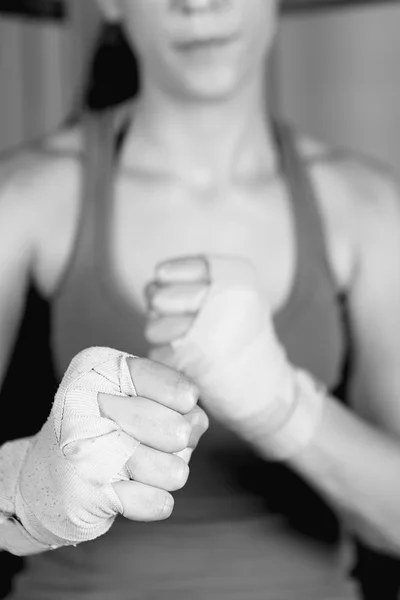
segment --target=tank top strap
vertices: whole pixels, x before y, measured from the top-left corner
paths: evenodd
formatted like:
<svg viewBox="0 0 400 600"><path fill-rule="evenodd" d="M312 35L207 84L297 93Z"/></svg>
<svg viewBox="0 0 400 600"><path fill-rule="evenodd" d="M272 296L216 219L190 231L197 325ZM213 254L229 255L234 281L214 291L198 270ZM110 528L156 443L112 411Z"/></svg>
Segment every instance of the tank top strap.
<svg viewBox="0 0 400 600"><path fill-rule="evenodd" d="M74 240L68 262L52 296L52 304L54 309L73 287L77 272L92 265L96 255L97 233L99 226L99 212L97 208L97 197L102 184L101 177L104 164L108 163L112 149L108 149L110 142L113 119L110 111L93 114L89 113L85 114L82 120L82 127L83 147L81 151L81 178L78 221L75 232Z"/></svg>
<svg viewBox="0 0 400 600"><path fill-rule="evenodd" d="M105 212L110 201L113 178L113 167L115 151L115 110L106 110L89 118L87 134L87 162L85 172L85 182L83 190L84 198L88 215L88 221L85 225L85 230L91 230L92 236L92 246L94 254L94 261L97 266L99 259L103 254L105 224L104 220Z"/></svg>
<svg viewBox="0 0 400 600"><path fill-rule="evenodd" d="M75 239L74 249L60 287L63 288L69 278L69 272L74 270L76 264L83 266L90 261L102 281L108 268L110 236L110 220L112 216L112 202L118 142L124 130L118 125L120 113L114 108L94 114L87 115L84 122L85 140L83 163L83 180L80 218ZM287 308L277 317L279 321L285 321L301 299L307 297L307 291L316 275L315 266L326 275L327 284L335 297L338 292L327 254L323 223L314 189L305 165L297 150L292 128L285 123L274 121L274 131L283 174L288 188L293 216L297 253L297 261L292 294Z"/></svg>
<svg viewBox="0 0 400 600"><path fill-rule="evenodd" d="M97 140L101 144L99 148L100 155L98 164L94 166L93 174L89 177L91 185L87 192L91 197L94 209L94 232L95 267L97 271L97 277L102 286L103 293L110 294L114 298L118 298L118 294L114 289L114 281L112 275L111 255L112 257L111 238L113 211L114 188L116 177L116 163L126 129L124 125L120 123L118 110L113 109L105 114L97 126L101 137Z"/></svg>
<svg viewBox="0 0 400 600"><path fill-rule="evenodd" d="M84 122L84 146L80 217L75 239L74 250L69 262L71 272L76 270L76 266L98 266L99 257L102 253L102 234L104 229L102 204L109 202L108 192L110 185L109 178L112 173L112 164L114 152L115 135L114 128L115 119L113 110L109 110L99 113L85 115ZM64 279L68 279L67 272Z"/></svg>
<svg viewBox="0 0 400 600"><path fill-rule="evenodd" d="M274 125L276 138L280 154L281 166L286 182L291 200L297 239L297 280L308 283L309 278L304 276L306 271L315 270L316 263L326 275L327 280L335 296L338 292L337 286L328 255L324 224L315 189L306 165L298 150L292 127L283 121Z"/></svg>
<svg viewBox="0 0 400 600"><path fill-rule="evenodd" d="M310 290L314 287L316 279L322 277L333 298L337 296L338 290L328 257L323 221L313 185L305 164L297 148L292 127L284 122L276 122L273 124L282 172L288 188L293 216L297 258L292 293L286 307L277 317L277 321L281 324L289 322L298 309L309 297ZM119 147L126 131L126 123L121 122L119 109L111 109L94 117L94 122L88 124L88 162L86 173L85 199L90 216L84 228L92 230L94 258L97 275L105 290L113 283L112 266L109 262L111 254L111 243L110 234L113 211L112 202L116 163Z"/></svg>

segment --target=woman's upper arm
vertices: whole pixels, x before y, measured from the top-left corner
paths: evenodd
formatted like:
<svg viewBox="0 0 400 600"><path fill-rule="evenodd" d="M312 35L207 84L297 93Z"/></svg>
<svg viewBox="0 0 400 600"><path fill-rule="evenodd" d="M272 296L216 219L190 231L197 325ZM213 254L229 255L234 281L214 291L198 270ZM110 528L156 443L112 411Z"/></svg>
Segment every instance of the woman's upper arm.
<svg viewBox="0 0 400 600"><path fill-rule="evenodd" d="M395 183L381 174L366 178L364 191L355 212L356 218L353 228L353 235L356 241L357 255L356 266L349 294L349 305L352 341L353 345L352 372L349 391L351 404L360 415L385 430L400 436L400 197Z"/></svg>
<svg viewBox="0 0 400 600"><path fill-rule="evenodd" d="M13 159L0 165L0 385L3 380L24 306L27 287L34 255L34 231L36 219L35 211L30 196L30 187L27 174L19 159Z"/></svg>

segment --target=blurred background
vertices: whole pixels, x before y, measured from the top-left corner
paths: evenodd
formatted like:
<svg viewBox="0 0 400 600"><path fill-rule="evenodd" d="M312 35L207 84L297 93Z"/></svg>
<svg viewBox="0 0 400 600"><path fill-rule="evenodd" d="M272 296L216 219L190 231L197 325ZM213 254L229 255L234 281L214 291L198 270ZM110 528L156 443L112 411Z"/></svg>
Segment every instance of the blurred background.
<svg viewBox="0 0 400 600"><path fill-rule="evenodd" d="M275 76L275 92L281 112L296 124L299 129L333 143L354 148L392 165L400 177L400 2L379 0L286 0L276 55ZM92 0L0 0L0 151L18 146L50 131L64 122L78 102L100 21L99 15Z"/></svg>
<svg viewBox="0 0 400 600"><path fill-rule="evenodd" d="M400 0L284 0L284 12L273 64L274 96L280 113L295 124L299 130L336 145L352 148L392 166L400 181ZM43 136L63 124L75 111L82 97L82 92L100 25L100 16L92 0L0 0L0 154ZM47 374L47 343L49 324L48 309L33 295L27 300L28 310L21 328L25 333L20 339L13 364L18 365L19 357L25 357L26 340L35 339L35 354L41 357ZM21 561L0 552L0 599L8 591L9 579L3 575L21 567ZM3 396L14 398L15 390L14 383L19 375L16 365L4 385ZM40 424L48 414L39 414L35 405L31 419ZM40 389L46 397L42 382L42 371L36 368L35 375L41 382ZM7 424L7 439L21 436L9 431L11 420ZM49 399L54 392L53 383L49 379ZM48 410L44 402L42 411Z"/></svg>

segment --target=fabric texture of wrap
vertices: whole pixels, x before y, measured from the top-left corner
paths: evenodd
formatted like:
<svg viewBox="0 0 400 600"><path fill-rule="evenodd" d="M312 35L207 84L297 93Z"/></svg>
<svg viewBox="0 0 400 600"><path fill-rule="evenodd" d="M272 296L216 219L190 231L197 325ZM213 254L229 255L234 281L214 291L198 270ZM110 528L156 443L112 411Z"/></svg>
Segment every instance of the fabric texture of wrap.
<svg viewBox="0 0 400 600"><path fill-rule="evenodd" d="M229 422L241 421L258 416L268 410L273 412L277 399L282 395L283 387L290 385L291 366L287 360L285 352L275 335L270 314L265 301L259 289L255 270L249 261L235 257L207 257L210 279L209 289L192 325L185 335L172 342L173 356L171 365L194 379L200 387L205 405L218 417ZM288 397L288 408L293 403Z"/></svg>
<svg viewBox="0 0 400 600"><path fill-rule="evenodd" d="M140 443L124 432L117 423L101 415L98 400L98 393L126 396L137 396L126 359L131 355L106 348L90 348L79 353L72 361L58 389L49 418L38 434L29 440L18 440L5 445L0 451L0 467L2 454L23 456L19 469L15 470L11 461L6 489L9 497L0 507L3 517L16 519L32 538L49 549L91 540L107 532L118 514L123 512L122 505L112 486L113 482L130 479L125 465Z"/></svg>
<svg viewBox="0 0 400 600"><path fill-rule="evenodd" d="M251 442L261 437L270 458L283 460L290 457L307 444L313 436L320 418L324 396L308 374L295 368L288 360L284 349L275 334L271 315L264 297L259 288L255 269L247 260L227 257L207 257L210 280L209 290L189 331L171 344L172 352L168 363L193 378L201 389L201 395L205 408L237 430Z"/></svg>

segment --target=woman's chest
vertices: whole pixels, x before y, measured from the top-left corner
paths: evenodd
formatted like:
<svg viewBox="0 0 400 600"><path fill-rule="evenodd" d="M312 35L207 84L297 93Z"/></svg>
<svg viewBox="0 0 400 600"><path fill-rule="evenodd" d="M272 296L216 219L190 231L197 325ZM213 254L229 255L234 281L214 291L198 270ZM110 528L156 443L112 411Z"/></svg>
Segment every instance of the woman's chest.
<svg viewBox="0 0 400 600"><path fill-rule="evenodd" d="M171 258L200 254L239 255L251 261L258 272L260 284L267 303L278 317L276 321L277 331L293 362L316 373L327 384L336 381L340 366L341 348L339 316L332 286L324 262L319 255L325 250L321 247L305 251L304 239L311 233L298 218L299 211L283 189L272 188L250 193L234 190L227 196L212 197L183 194L169 188L118 185L105 204L96 204L96 210L75 231L77 250L69 243L69 259L64 262L63 297L58 296L57 313L62 322L57 331L69 331L80 339L65 351L65 365L78 349L92 345L104 345L123 348L135 354L146 356L148 348L144 335L146 306L144 289L153 278L156 264ZM66 256L64 252L54 253L54 244L52 256ZM91 243L93 233L95 244Z"/></svg>
<svg viewBox="0 0 400 600"><path fill-rule="evenodd" d="M279 186L254 190L232 189L225 195L183 193L182 189L166 187L164 191L156 187L144 189L131 184L118 186L115 191L113 206L108 212L105 232L105 268L113 271L116 283L136 306L145 309L144 288L153 278L156 265L168 259L191 255L235 255L245 257L253 263L258 272L262 289L273 310L279 308L284 302L289 292L296 267L296 253L297 233L290 202Z"/></svg>

